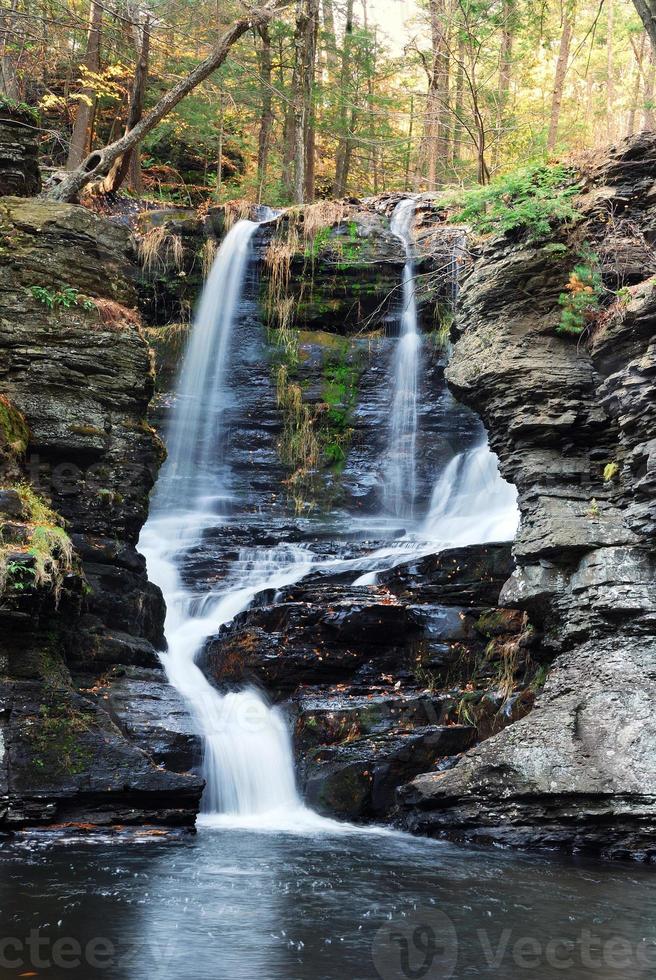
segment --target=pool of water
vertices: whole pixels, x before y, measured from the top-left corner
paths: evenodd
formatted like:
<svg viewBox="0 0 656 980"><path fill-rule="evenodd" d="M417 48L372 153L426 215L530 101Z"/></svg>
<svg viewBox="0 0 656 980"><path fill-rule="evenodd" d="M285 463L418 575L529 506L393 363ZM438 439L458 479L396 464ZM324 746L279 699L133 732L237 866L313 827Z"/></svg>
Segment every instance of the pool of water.
<svg viewBox="0 0 656 980"><path fill-rule="evenodd" d="M647 868L571 861L492 850L474 850L398 834L330 830L301 834L205 827L196 835L181 839L142 835L122 840L26 836L0 849L0 977L29 976L103 978L121 980L397 980L432 978L598 978L620 980L656 977L656 877Z"/></svg>

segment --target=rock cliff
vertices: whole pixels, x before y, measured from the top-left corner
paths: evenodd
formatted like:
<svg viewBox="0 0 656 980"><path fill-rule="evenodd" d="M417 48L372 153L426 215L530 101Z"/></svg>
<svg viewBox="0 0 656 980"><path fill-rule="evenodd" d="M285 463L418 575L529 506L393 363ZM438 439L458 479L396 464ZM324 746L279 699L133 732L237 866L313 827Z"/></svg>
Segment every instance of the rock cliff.
<svg viewBox="0 0 656 980"><path fill-rule="evenodd" d="M27 197L39 193L41 186L41 179L38 161L37 139L39 123L37 112L26 105L11 104L4 98L0 106L0 195L14 195Z"/></svg>
<svg viewBox="0 0 656 980"><path fill-rule="evenodd" d="M646 133L616 146L607 157L590 167L578 203L579 221L550 240L534 244L505 235L480 247L459 299L455 329L457 340L446 376L454 393L483 417L504 476L518 487L522 522L514 548L517 568L502 590L501 603L528 611L554 660L534 712L465 755L451 771L420 776L401 791L409 828L469 840L582 849L606 855L654 859L656 822L656 726L651 706L656 695L656 603L654 537L656 453L655 293L653 240L656 227L656 134ZM561 312L559 297L581 250L593 251L609 300L579 341L556 334Z"/></svg>
<svg viewBox="0 0 656 980"><path fill-rule="evenodd" d="M161 647L164 610L160 591L148 583L144 561L135 547L164 448L145 418L153 387L152 357L135 313L134 269L128 233L79 207L8 197L0 198L0 232L5 261L0 272L0 386L4 445L0 518L3 524L0 663L2 711L0 718L0 827L69 820L97 823L155 822L192 824L203 783L187 772L193 760L193 739L184 710L164 680L156 652ZM186 758L165 769L181 740L187 744Z"/></svg>

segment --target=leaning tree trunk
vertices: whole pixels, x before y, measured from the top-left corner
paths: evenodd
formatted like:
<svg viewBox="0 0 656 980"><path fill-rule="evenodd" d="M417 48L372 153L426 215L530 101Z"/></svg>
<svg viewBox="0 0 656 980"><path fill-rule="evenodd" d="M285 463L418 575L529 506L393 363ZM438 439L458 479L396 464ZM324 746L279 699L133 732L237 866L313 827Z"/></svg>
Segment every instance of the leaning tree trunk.
<svg viewBox="0 0 656 980"><path fill-rule="evenodd" d="M96 101L94 88L86 88L82 90L73 128L66 165L67 170L73 170L78 167L91 148L91 133ZM90 11L89 26L87 38L87 47L84 63L85 67L89 72L98 73L100 69L100 39L103 8L100 3L93 0Z"/></svg>
<svg viewBox="0 0 656 980"><path fill-rule="evenodd" d="M653 50L656 54L656 0L633 0L634 5L643 23L650 40Z"/></svg>
<svg viewBox="0 0 656 980"><path fill-rule="evenodd" d="M221 37L210 55L189 74L178 82L137 124L133 129L114 142L90 154L78 168L45 193L49 198L68 202L76 200L81 190L93 181L106 176L114 162L142 140L182 99L222 65L232 47L251 27L267 23L277 11L288 5L291 0L272 0L266 6L253 11L248 16L235 21Z"/></svg>
<svg viewBox="0 0 656 980"><path fill-rule="evenodd" d="M147 17L143 29L131 94L125 133L129 133L135 127L142 117L149 63L150 29L149 17ZM133 147L115 161L108 175L101 183L99 189L103 194L117 191L129 175L131 189L137 193L141 193L143 189L137 147Z"/></svg>
<svg viewBox="0 0 656 980"><path fill-rule="evenodd" d="M561 36L552 97L550 121L547 142L547 150L552 153L556 144L565 79L567 72L572 34L573 30L574 7L566 4L564 10L563 30Z"/></svg>

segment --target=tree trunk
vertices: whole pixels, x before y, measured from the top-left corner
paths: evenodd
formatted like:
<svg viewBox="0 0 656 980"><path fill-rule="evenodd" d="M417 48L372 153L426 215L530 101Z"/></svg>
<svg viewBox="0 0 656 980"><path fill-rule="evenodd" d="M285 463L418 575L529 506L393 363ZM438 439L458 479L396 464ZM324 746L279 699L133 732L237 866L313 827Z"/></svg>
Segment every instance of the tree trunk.
<svg viewBox="0 0 656 980"><path fill-rule="evenodd" d="M322 6L323 14L323 26L325 38L325 46L328 81L333 82L337 76L339 68L339 61L337 52L334 10L333 0L323 0Z"/></svg>
<svg viewBox="0 0 656 980"><path fill-rule="evenodd" d="M502 29L499 59L499 72L497 94L496 137L492 157L493 171L498 167L501 140L506 119L512 68L514 0L503 0L502 13Z"/></svg>
<svg viewBox="0 0 656 980"><path fill-rule="evenodd" d="M410 173L412 150L414 131L414 96L410 95L410 114L408 130L408 136L406 152L404 189L407 193L410 188Z"/></svg>
<svg viewBox="0 0 656 980"><path fill-rule="evenodd" d="M349 113L348 98L349 83L351 70L351 60L353 36L353 16L354 4L353 0L346 0L346 18L345 33L343 41L340 78L338 95L339 99L338 132L339 139L336 156L336 165L333 192L335 197L343 197L346 192L352 152L352 133L349 129L349 123L353 116Z"/></svg>
<svg viewBox="0 0 656 980"><path fill-rule="evenodd" d="M563 27L561 36L552 96L550 123L547 141L547 152L553 152L556 144L564 86L568 65L575 11L575 7L566 2L563 12Z"/></svg>
<svg viewBox="0 0 656 980"><path fill-rule="evenodd" d="M606 0L607 10L607 40L606 44L607 62L607 71L606 86L607 104L606 108L607 114L607 134L610 140L614 139L616 130L614 114L614 105L615 99L613 73L614 64L613 57L614 8L613 0Z"/></svg>
<svg viewBox="0 0 656 980"><path fill-rule="evenodd" d="M74 172L68 175L59 183L46 192L46 196L54 200L71 201L76 199L83 188L92 181L107 174L115 160L141 141L182 99L222 65L232 47L251 27L266 23L281 9L289 4L290 0L272 0L269 4L234 22L220 38L210 55L189 74L182 79L143 117L132 130L113 143L91 153Z"/></svg>
<svg viewBox="0 0 656 980"><path fill-rule="evenodd" d="M447 13L445 0L429 0L432 47L431 64L422 138L418 158L416 183L418 190L423 183L431 190L439 186L438 172L443 169L448 159L450 122L449 111L449 78L450 60L445 25Z"/></svg>
<svg viewBox="0 0 656 980"><path fill-rule="evenodd" d="M139 47L125 130L126 135L135 127L142 117L148 75L150 42L150 20L147 15L139 41ZM139 194L143 192L143 184L139 156L137 147L133 147L115 161L108 175L100 184L100 190L104 193L114 192L120 189L125 180L129 177L129 185L132 191Z"/></svg>
<svg viewBox="0 0 656 980"><path fill-rule="evenodd" d="M272 97L272 64L271 41L270 33L267 25L263 25L258 29L262 44L259 53L259 64L262 87L262 100L260 125L258 137L257 175L258 193L258 203L261 203L266 179L271 135L274 119Z"/></svg>
<svg viewBox="0 0 656 980"><path fill-rule="evenodd" d="M292 193L292 199L295 204L303 204L305 188L305 149L306 105L304 87L304 62L305 52L304 47L307 14L305 8L304 0L297 0L296 15L296 28L294 38L294 45L295 55L294 60L293 87L293 159L294 163Z"/></svg>
<svg viewBox="0 0 656 980"><path fill-rule="evenodd" d="M379 193L378 150L376 139L375 98L375 86L377 59L377 38L375 33L374 36L371 63L367 72L368 131L371 175L373 183L373 191L375 195ZM369 33L369 24L367 0L362 0L363 16L365 31Z"/></svg>
<svg viewBox="0 0 656 980"><path fill-rule="evenodd" d="M656 0L633 0L634 5L644 25L646 31L651 43L652 49L656 54Z"/></svg>
<svg viewBox="0 0 656 980"><path fill-rule="evenodd" d="M94 88L84 88L81 93L83 99L79 102L72 133L66 165L66 170L75 170L90 151L91 145L91 136L96 99ZM87 46L84 62L86 69L91 72L98 73L100 69L100 40L103 8L99 2L92 0L90 11Z"/></svg>
<svg viewBox="0 0 656 980"><path fill-rule="evenodd" d="M451 159L452 165L459 161L463 157L461 152L464 133L464 127L462 122L464 109L464 99L465 77L464 69L465 49L465 41L461 35L458 42L457 65L455 88L454 111L454 122L452 138L452 150Z"/></svg>
<svg viewBox="0 0 656 980"><path fill-rule="evenodd" d="M320 5L319 0L307 0L307 21L304 40L303 82L303 91L305 107L304 153L305 159L304 190L305 200L310 202L314 200L315 192L316 124L314 97L315 91Z"/></svg>
<svg viewBox="0 0 656 980"><path fill-rule="evenodd" d="M8 51L8 44L13 25L12 13L16 11L18 0L12 0L11 8L0 16L0 35L2 39L0 51L0 90L8 99L19 100L20 96L20 90L15 61Z"/></svg>
<svg viewBox="0 0 656 980"><path fill-rule="evenodd" d="M636 61L636 73L627 123L627 135L630 136L634 134L635 130L637 109L640 96L641 83L643 74L643 65L647 35L643 34L638 48L632 40L632 46Z"/></svg>
<svg viewBox="0 0 656 980"><path fill-rule="evenodd" d="M656 75L655 56L653 47L650 51L649 66L645 78L644 95L643 130L654 130L656 127L656 119L654 109L654 95Z"/></svg>

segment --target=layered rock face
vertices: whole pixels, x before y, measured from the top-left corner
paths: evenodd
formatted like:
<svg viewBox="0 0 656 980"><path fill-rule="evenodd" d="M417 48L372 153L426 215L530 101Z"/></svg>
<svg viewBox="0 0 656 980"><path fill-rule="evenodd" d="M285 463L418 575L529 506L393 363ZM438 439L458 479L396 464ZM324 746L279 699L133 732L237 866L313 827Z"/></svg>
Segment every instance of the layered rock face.
<svg viewBox="0 0 656 980"><path fill-rule="evenodd" d="M17 106L11 109L4 106L0 108L0 195L14 195L27 197L39 193L41 186L37 147L38 119L34 111L26 107Z"/></svg>
<svg viewBox="0 0 656 980"><path fill-rule="evenodd" d="M162 647L164 609L160 591L148 582L144 560L135 548L164 448L145 419L154 384L152 357L134 312L135 294L128 233L79 207L7 197L0 199L0 231L7 258L1 270L0 351L0 392L26 425L24 443L13 440L13 463L3 466L3 587L1 602L2 743L0 825L7 827L52 821L193 823L203 782L189 772L197 746L186 712L166 683L155 650Z"/></svg>
<svg viewBox="0 0 656 980"><path fill-rule="evenodd" d="M418 773L434 767L448 767L467 748L525 714L534 703L529 685L509 699L499 689L499 673L504 663L502 652L514 651L510 687L530 662L532 644L521 613L496 608L498 593L512 566L508 545L483 545L445 551L439 556L410 561L380 575L380 585L353 586L353 571L332 575L326 569L275 596L261 595L256 605L238 616L209 641L199 663L222 690L254 684L287 710L294 728L299 781L307 803L322 813L356 821L393 819L396 811L395 789Z"/></svg>
<svg viewBox="0 0 656 980"><path fill-rule="evenodd" d="M618 146L592 171L579 203L583 220L559 237L557 247L497 239L482 247L463 286L457 316L457 341L446 377L456 396L477 411L485 421L504 476L518 487L522 520L514 551L518 567L502 591L501 603L528 611L555 660L533 713L468 753L452 771L420 776L402 791L409 828L469 840L584 849L607 855L654 859L656 823L656 726L651 706L656 695L656 603L654 538L656 451L655 295L653 242L655 229L656 134L643 134ZM605 287L620 293L581 343L554 333L560 317L558 298L583 247L598 254Z"/></svg>

